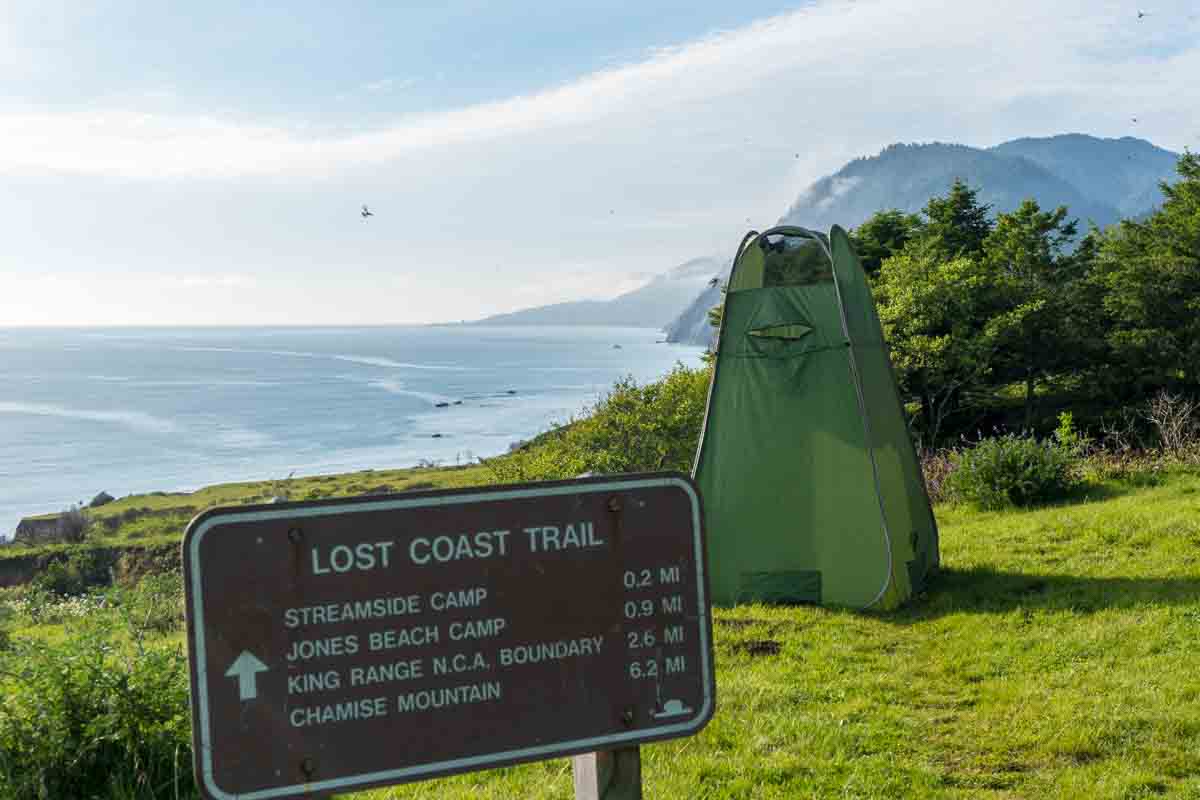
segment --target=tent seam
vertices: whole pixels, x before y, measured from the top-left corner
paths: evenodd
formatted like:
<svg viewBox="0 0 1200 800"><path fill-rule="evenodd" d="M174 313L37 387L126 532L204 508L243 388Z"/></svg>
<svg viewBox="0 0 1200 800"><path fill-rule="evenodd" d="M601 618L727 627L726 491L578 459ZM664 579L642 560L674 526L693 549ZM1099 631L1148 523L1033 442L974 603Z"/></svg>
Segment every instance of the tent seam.
<svg viewBox="0 0 1200 800"><path fill-rule="evenodd" d="M883 501L881 486L872 433L855 352L849 329L837 271L837 265L832 253L832 236L831 243L826 252L834 274L835 295L838 301L839 315L847 342L848 363L854 383L862 421L868 455L871 464L877 502L879 507L888 563L888 567L884 584L876 596L861 608L868 609L880 602L892 585L895 565L892 541L888 527L887 516Z"/></svg>
<svg viewBox="0 0 1200 800"><path fill-rule="evenodd" d="M718 355L721 351L726 328L727 317L722 313L721 323L718 329L716 340L716 346L714 350L713 371L706 399L705 413L702 423L699 440L691 474L694 480L697 476L707 436L709 415L718 377L719 365ZM740 258L748 242L759 235L757 231L752 230L746 234L736 252L732 263L727 287L733 285ZM728 288L726 296L722 301L721 305L728 301Z"/></svg>

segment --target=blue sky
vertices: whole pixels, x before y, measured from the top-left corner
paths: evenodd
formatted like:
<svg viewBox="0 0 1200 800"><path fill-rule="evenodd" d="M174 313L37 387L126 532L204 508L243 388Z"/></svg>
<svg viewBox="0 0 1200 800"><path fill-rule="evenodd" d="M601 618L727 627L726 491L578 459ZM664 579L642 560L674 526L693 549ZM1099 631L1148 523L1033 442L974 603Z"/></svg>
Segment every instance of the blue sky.
<svg viewBox="0 0 1200 800"><path fill-rule="evenodd" d="M0 325L83 324L396 323L459 319L567 298L609 296L695 256L728 253L748 225L771 224L809 182L894 141L954 141L987 146L1011 137L1077 131L1104 136L1138 135L1175 150L1200 144L1200 15L1191 0L1146 3L1144 20L1125 0L977 0L869 0L798 3L410 3L168 4L16 0L0 6ZM378 214L365 223L356 215L362 201Z"/></svg>
<svg viewBox="0 0 1200 800"><path fill-rule="evenodd" d="M30 104L65 108L141 97L167 108L289 117L322 125L362 125L364 115L382 120L393 114L447 109L536 90L604 68L642 59L653 49L681 44L720 29L729 29L797 6L782 2L708 3L548 2L332 3L327 2L162 4L139 2L45 2L18 5L10 15L14 37L35 59L11 91Z"/></svg>

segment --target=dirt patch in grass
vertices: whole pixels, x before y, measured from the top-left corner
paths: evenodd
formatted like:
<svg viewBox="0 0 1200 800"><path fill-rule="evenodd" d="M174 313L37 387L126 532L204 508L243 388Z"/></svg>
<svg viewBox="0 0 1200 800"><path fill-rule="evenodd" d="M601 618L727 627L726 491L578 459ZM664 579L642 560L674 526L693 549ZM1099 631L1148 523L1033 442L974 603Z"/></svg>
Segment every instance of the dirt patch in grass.
<svg viewBox="0 0 1200 800"><path fill-rule="evenodd" d="M727 627L733 629L740 629L756 625L769 625L773 624L771 620L750 618L739 618L719 617L714 619L718 626Z"/></svg>
<svg viewBox="0 0 1200 800"><path fill-rule="evenodd" d="M749 640L731 642L729 648L732 652L743 653L752 657L773 656L780 653L782 646L779 641L772 639L751 639Z"/></svg>

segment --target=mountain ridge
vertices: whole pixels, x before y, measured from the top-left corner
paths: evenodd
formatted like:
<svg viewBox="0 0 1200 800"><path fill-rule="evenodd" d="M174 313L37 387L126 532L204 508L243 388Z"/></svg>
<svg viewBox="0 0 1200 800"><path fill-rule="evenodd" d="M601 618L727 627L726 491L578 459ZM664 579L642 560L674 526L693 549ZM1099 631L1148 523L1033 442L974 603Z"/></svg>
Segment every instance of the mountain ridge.
<svg viewBox="0 0 1200 800"><path fill-rule="evenodd" d="M892 208L911 213L920 212L931 196L943 195L957 178L977 189L980 202L991 206L992 213L1012 211L1026 197L1034 197L1044 209L1067 205L1071 217L1080 220L1082 231L1091 223L1103 228L1121 219L1149 214L1163 199L1158 183L1172 180L1179 155L1137 137L1100 138L1075 132L1045 137L1021 137L985 149L956 143L897 143L886 146L877 155L854 158L837 171L805 187L778 222L825 231L835 223L849 229L857 226L878 211ZM704 291L667 327L667 341L711 346L713 332L706 325L708 308L721 298Z"/></svg>
<svg viewBox="0 0 1200 800"><path fill-rule="evenodd" d="M680 309L690 302L721 269L721 260L710 256L701 256L687 261L653 278L643 286L608 300L578 300L545 305L486 317L470 324L511 325L625 325L635 327L663 328L672 321Z"/></svg>
<svg viewBox="0 0 1200 800"><path fill-rule="evenodd" d="M931 196L943 194L956 178L979 190L979 201L992 207L993 212L1013 210L1024 198L1034 196L1043 207L1068 206L1073 217L1104 227L1130 215L1148 211L1161 200L1156 180L1169 178L1177 155L1154 148L1166 156L1143 165L1145 152L1134 165L1132 147L1127 141L1066 134L1061 137L1015 139L988 149L941 142L889 145L874 156L856 158L831 175L819 179L801 192L779 221L824 230L836 223L848 228L856 227L877 211L892 208L911 213L919 212ZM1084 180L1098 163L1121 164L1122 180Z"/></svg>
<svg viewBox="0 0 1200 800"><path fill-rule="evenodd" d="M834 223L850 230L880 210L894 209L917 214L932 196L944 195L953 181L960 178L978 191L979 202L991 206L992 214L1014 210L1025 198L1034 197L1044 209L1067 205L1071 217L1079 220L1082 232L1090 224L1104 227L1124 218L1145 216L1163 200L1159 182L1172 180L1179 155L1137 137L1100 138L1076 132L1043 137L1019 137L987 148L946 142L892 143L874 155L857 157L803 189L777 222L827 231ZM489 316L470 324L625 325L664 328L669 342L710 345L713 332L707 322L707 310L720 301L720 288L708 285L714 277L725 279L730 266L727 259L705 256L685 261L634 290L608 300L580 300L557 303Z"/></svg>

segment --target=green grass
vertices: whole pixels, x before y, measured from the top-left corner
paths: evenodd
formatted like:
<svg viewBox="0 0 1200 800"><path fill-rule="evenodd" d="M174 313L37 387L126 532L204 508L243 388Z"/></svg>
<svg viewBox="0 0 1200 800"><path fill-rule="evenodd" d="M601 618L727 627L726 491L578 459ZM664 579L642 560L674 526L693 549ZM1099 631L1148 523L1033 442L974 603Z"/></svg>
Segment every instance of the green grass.
<svg viewBox="0 0 1200 800"><path fill-rule="evenodd" d="M1200 797L1200 476L1177 472L1155 488L1105 487L1100 499L1022 512L983 513L939 507L944 572L931 591L906 608L891 614L860 614L810 608L743 607L715 612L718 700L717 716L699 736L642 748L645 796L669 798L1092 798ZM572 798L570 762L558 760L354 795L360 798Z"/></svg>
<svg viewBox="0 0 1200 800"><path fill-rule="evenodd" d="M716 718L698 736L642 748L647 798L1200 798L1200 473L1177 470L1143 482L1092 484L1067 503L1026 511L982 512L939 505L943 571L931 590L895 613L867 614L812 608L741 607L714 611L718 698ZM570 763L562 759L351 795L359 800L573 797ZM377 472L293 482L293 487L322 487L346 494L392 481L398 489L423 481L446 485L485 481L486 473L472 470ZM215 486L193 495L135 499L135 503L243 503L270 483ZM12 636L58 641L61 629L7 621ZM161 636L160 643L178 645L181 632Z"/></svg>
<svg viewBox="0 0 1200 800"><path fill-rule="evenodd" d="M293 501L439 488L457 488L490 482L490 472L482 464L461 467L419 468L388 470L372 470L350 473L276 480L212 485L190 493L153 493L128 496L87 512L92 522L86 541L87 546L105 546L177 544L191 518L205 509L216 506L264 503L278 496ZM75 546L57 544L37 547L6 546L0 549L0 559L70 549Z"/></svg>

